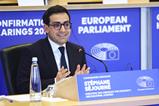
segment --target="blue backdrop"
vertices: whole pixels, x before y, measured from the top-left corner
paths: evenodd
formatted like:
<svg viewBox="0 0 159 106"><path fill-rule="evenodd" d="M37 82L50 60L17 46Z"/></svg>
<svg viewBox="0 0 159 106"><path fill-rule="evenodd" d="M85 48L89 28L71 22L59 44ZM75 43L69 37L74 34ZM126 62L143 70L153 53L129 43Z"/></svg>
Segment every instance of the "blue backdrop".
<svg viewBox="0 0 159 106"><path fill-rule="evenodd" d="M130 70L131 68L136 69L140 69L140 9L136 8L137 9L117 9L85 10L77 10L71 11L72 23L72 29L73 27L72 35L70 40L85 47L87 53L91 54L97 58L104 61L108 68L108 71L113 71ZM103 64L102 64L96 60L87 56L88 63L91 67L91 71L94 72L104 72L105 70ZM91 19L95 22L97 23L91 23ZM81 31L81 27L86 29ZM123 28L127 27L127 29L123 30L121 29ZM101 32L100 29L102 26L103 30ZM110 26L113 29L109 29ZM85 21L87 20L88 22Z"/></svg>
<svg viewBox="0 0 159 106"><path fill-rule="evenodd" d="M155 68L159 68L159 48L158 44L159 40L159 8L157 7L153 7L155 8L151 8L151 12L152 22L152 67Z"/></svg>

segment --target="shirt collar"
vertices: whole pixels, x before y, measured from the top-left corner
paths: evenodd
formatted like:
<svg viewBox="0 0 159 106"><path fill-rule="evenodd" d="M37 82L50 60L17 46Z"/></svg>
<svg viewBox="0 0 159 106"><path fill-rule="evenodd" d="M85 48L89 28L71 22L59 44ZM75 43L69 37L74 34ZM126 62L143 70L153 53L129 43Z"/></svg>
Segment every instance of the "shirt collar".
<svg viewBox="0 0 159 106"><path fill-rule="evenodd" d="M48 40L51 46L53 51L55 51L60 47L62 46L66 48L66 43L62 45L60 45L54 42L48 37Z"/></svg>

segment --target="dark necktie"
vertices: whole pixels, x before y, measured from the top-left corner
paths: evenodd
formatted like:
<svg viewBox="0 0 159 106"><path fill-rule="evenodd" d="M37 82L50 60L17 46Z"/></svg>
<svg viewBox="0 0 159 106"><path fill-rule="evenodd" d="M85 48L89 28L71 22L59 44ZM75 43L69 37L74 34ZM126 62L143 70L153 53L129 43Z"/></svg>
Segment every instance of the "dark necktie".
<svg viewBox="0 0 159 106"><path fill-rule="evenodd" d="M59 49L61 53L60 66L60 67L64 66L64 68L67 68L67 66L65 58L64 49L65 49L63 46L58 48Z"/></svg>

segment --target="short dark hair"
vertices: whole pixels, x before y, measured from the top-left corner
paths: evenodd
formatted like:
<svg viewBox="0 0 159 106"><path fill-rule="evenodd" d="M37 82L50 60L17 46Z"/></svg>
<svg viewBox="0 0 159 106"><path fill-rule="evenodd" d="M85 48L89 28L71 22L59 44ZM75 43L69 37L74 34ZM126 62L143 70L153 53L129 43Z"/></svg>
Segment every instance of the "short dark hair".
<svg viewBox="0 0 159 106"><path fill-rule="evenodd" d="M50 21L50 18L49 17L54 14L61 13L66 13L69 17L69 21L70 19L70 15L67 9L62 6L58 5L54 5L56 6L53 6L47 9L43 15L43 18L42 16L44 24L49 25Z"/></svg>

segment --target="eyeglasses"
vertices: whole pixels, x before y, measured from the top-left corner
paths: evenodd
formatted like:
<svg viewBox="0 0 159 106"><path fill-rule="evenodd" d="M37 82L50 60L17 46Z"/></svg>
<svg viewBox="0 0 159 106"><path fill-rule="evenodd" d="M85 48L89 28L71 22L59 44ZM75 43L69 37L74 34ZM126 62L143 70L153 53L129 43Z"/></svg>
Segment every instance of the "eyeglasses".
<svg viewBox="0 0 159 106"><path fill-rule="evenodd" d="M57 22L55 22L51 24L48 25L51 26L55 29L58 30L60 30L62 26L63 25L66 30L71 28L71 23L68 21L67 21L63 23Z"/></svg>

